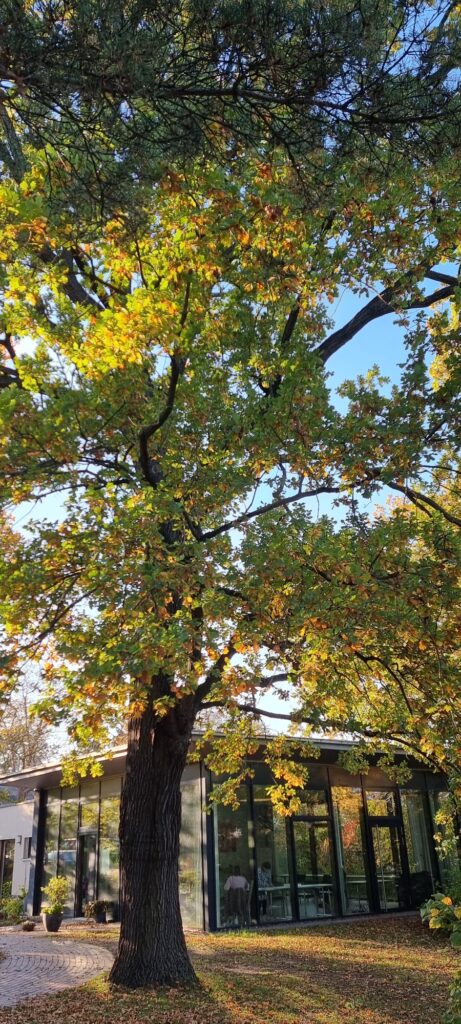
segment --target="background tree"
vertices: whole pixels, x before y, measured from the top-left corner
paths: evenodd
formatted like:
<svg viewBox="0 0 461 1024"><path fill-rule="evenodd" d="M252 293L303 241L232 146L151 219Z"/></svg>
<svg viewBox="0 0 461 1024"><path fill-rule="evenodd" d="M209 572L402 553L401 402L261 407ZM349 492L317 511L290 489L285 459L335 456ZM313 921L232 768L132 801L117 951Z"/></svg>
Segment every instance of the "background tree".
<svg viewBox="0 0 461 1024"><path fill-rule="evenodd" d="M37 699L37 695L27 683L23 683L20 688L8 702L0 718L0 774L12 774L33 766L45 763L59 754L59 747L49 727L37 716L32 713L30 707Z"/></svg>
<svg viewBox="0 0 461 1024"><path fill-rule="evenodd" d="M0 476L3 508L62 495L48 522L45 506L20 535L8 525L0 572L4 651L1 674L6 695L24 658L42 658L49 691L40 704L44 717L65 717L76 740L83 745L127 714L128 748L120 827L122 914L120 946L111 979L131 986L193 979L182 933L178 897L180 781L197 715L219 706L229 719L219 764L231 773L233 787L246 772L245 753L259 739L258 700L268 693L290 692L293 723L308 717L314 728L348 728L360 735L388 733L393 684L439 627L453 648L456 631L449 607L457 594L455 528L459 526L456 493L460 427L458 330L439 304L459 301L458 278L443 261L454 260L460 225L455 167L443 153L436 168L421 170L396 156L385 184L358 152L353 163L345 156L337 175L334 212L328 200L307 206L295 169L284 158L235 158L235 172L203 160L184 177L172 171L159 180L136 217L121 209L101 229L47 207L43 186L52 154L27 153L31 165L19 183L11 178L1 185L0 227L3 309ZM400 378L390 389L376 370L344 387L340 406L326 367L334 355L366 326L393 314L402 324L406 349ZM428 643L424 704L406 711L402 695L392 724L395 743L411 728L411 743L432 765L452 764L452 748L440 732L436 745L424 748L433 727L430 697L436 653ZM278 781L273 800L293 809L304 768L287 755L283 738L273 736L265 753ZM365 294L362 310L333 332L329 303L344 287ZM390 493L404 501L403 509L369 524L356 503ZM384 637L391 662L378 680L374 662ZM323 495L335 503L329 515L317 516L315 501ZM441 662L446 698L454 653ZM390 695L371 711L371 685L379 693ZM440 590L422 609L430 591L430 572ZM431 312L430 319L409 320L414 309ZM349 664L361 667L358 688ZM436 380L427 365L437 355Z"/></svg>

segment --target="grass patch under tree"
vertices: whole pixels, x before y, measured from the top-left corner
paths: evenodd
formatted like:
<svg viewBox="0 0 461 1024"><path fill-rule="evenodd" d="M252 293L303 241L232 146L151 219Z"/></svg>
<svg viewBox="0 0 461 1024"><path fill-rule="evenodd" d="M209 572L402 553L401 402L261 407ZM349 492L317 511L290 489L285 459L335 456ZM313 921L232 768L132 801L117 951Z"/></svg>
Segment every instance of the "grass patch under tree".
<svg viewBox="0 0 461 1024"><path fill-rule="evenodd" d="M106 980L98 979L84 987L34 1001L0 1013L0 1024L136 1024L149 1020L154 1024L341 1024L440 1024L459 957L443 936L430 934L416 917L373 920L308 928L208 935L190 934L187 941L202 987L186 993L180 989L129 992L110 990ZM115 951L117 934L108 929L63 929L61 937L96 942Z"/></svg>

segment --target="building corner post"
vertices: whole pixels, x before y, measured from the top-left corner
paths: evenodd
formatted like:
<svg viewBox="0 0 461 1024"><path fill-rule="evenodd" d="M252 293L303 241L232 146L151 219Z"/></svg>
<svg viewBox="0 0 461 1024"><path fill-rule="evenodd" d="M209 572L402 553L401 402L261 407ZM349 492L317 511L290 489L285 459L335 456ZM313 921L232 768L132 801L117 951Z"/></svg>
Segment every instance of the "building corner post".
<svg viewBox="0 0 461 1024"><path fill-rule="evenodd" d="M34 808L30 857L31 856L28 892L26 900L26 910L29 915L35 915L40 912L41 896L41 887L43 867L46 808L46 791L42 789L36 789L34 793Z"/></svg>

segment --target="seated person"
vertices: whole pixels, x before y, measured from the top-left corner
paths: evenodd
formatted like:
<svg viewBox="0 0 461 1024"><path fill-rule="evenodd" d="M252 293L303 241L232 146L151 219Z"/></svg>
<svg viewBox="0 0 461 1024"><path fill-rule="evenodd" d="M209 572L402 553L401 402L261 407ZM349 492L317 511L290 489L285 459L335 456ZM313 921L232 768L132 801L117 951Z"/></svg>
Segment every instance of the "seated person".
<svg viewBox="0 0 461 1024"><path fill-rule="evenodd" d="M271 864L266 861L258 868L258 885L263 888L272 885L272 875Z"/></svg>
<svg viewBox="0 0 461 1024"><path fill-rule="evenodd" d="M265 915L267 912L267 895L265 891L267 886L272 886L272 875L271 864L266 861L258 868L258 878L259 900L260 912Z"/></svg>

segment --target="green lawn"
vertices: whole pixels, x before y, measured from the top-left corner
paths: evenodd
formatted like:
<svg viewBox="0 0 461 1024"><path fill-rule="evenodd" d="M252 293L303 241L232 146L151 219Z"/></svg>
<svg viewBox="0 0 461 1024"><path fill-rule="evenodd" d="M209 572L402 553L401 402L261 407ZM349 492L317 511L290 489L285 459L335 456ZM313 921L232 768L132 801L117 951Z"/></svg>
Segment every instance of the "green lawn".
<svg viewBox="0 0 461 1024"><path fill-rule="evenodd" d="M191 993L176 990L137 993L111 992L105 980L99 979L79 989L29 1003L15 1009L0 1011L0 1024L133 1024L150 1021L154 1024L314 1024L438 1024L446 1006L448 986L460 959L444 939L429 933L416 918L392 918L293 930L213 935L191 934L187 940L202 987ZM63 938L91 939L113 948L114 932L99 931L64 930Z"/></svg>

